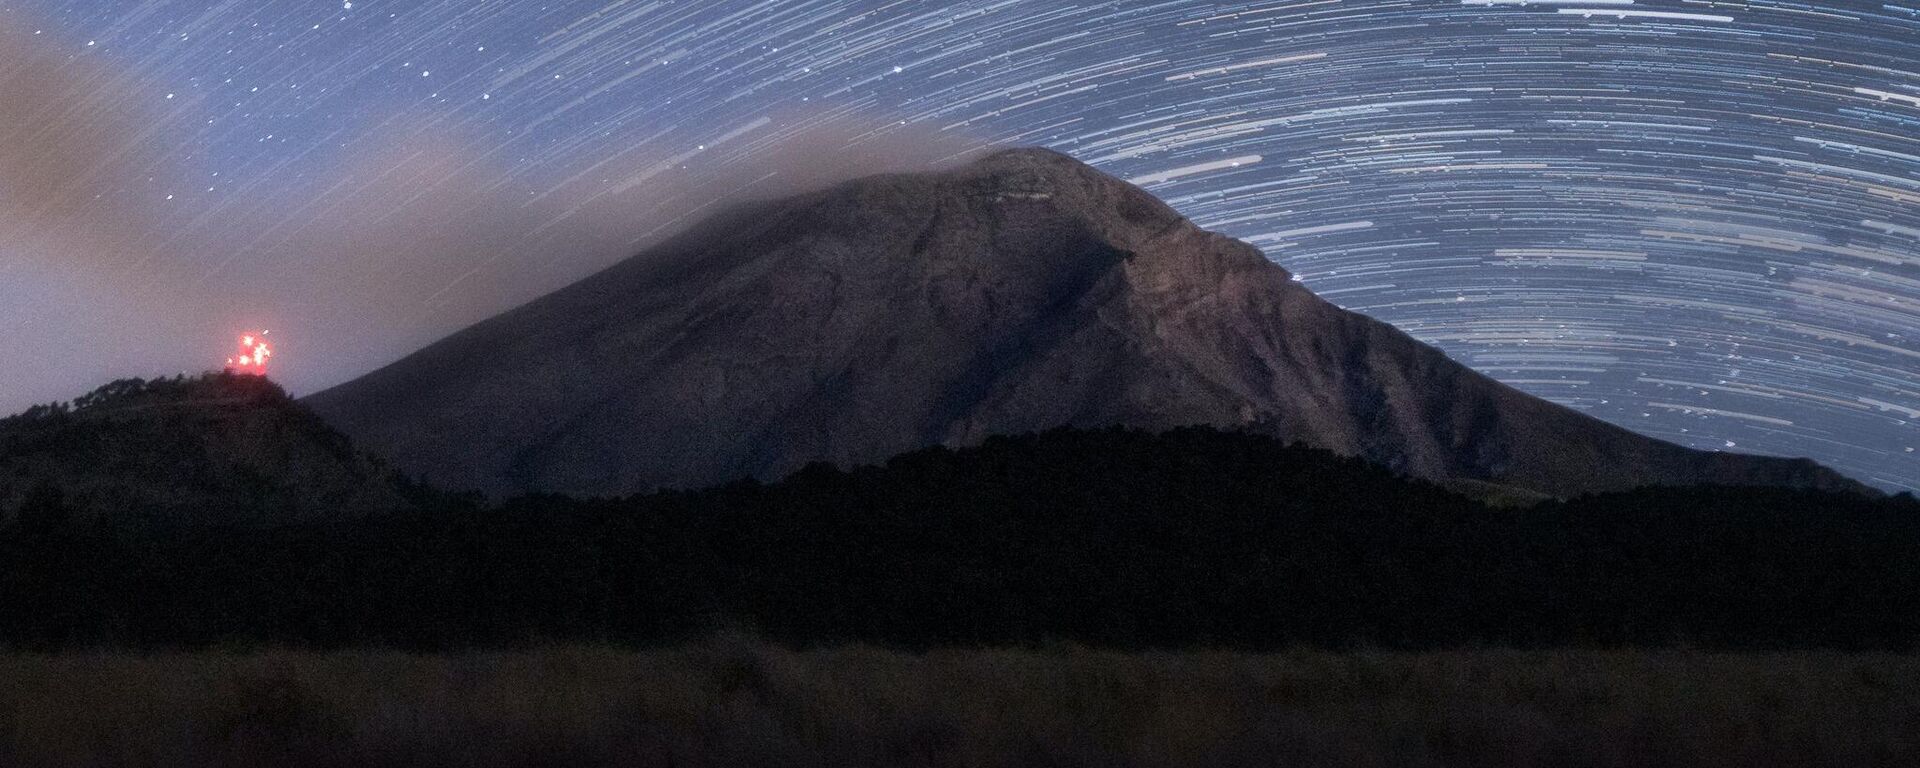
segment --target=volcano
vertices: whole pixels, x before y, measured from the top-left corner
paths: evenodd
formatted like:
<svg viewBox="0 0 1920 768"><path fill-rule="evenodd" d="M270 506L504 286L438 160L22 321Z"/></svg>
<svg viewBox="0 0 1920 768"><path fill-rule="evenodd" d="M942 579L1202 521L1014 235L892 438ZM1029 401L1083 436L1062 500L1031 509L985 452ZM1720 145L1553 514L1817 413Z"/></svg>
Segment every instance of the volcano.
<svg viewBox="0 0 1920 768"><path fill-rule="evenodd" d="M1516 487L1558 496L1654 485L1731 484L1863 489L1813 461L1697 451L1640 435L1504 386L1386 324L1328 304L1249 244L1201 229L1149 193L1051 150L1003 150L946 171L868 177L797 197L737 205L650 250L554 293L457 333L384 368L304 401L373 452L433 483L500 494L531 491L608 495L781 476L811 462L870 463L910 449L1064 426L1227 426L1360 456L1412 477Z"/></svg>

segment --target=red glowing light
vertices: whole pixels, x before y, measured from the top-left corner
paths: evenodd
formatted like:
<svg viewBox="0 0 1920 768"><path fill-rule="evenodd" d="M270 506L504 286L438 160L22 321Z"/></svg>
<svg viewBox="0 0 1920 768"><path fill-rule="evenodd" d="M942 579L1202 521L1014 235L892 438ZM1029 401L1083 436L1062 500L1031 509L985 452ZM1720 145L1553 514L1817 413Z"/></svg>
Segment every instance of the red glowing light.
<svg viewBox="0 0 1920 768"><path fill-rule="evenodd" d="M269 332L263 330L257 333L245 333L240 338L240 348L237 355L227 358L226 370L232 372L262 375L267 373L268 363L274 353L266 337Z"/></svg>

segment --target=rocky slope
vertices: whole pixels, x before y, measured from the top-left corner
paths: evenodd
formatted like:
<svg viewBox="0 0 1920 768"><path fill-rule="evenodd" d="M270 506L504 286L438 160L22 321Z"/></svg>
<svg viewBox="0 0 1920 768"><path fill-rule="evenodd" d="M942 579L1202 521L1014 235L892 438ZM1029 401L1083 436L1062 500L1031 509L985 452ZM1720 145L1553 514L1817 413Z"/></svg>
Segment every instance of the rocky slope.
<svg viewBox="0 0 1920 768"><path fill-rule="evenodd" d="M952 171L866 178L800 197L738 206L654 249L553 294L469 328L377 372L310 398L306 403L368 447L439 484L499 492L538 490L609 494L779 476L810 461L871 462L917 447L1069 425L1162 428L1198 424L1244 428L1368 458L1410 475L1490 482L1558 495L1658 484L1715 483L1859 488L1814 462L1694 451L1630 432L1498 384L1386 324L1331 306L1249 245L1196 227L1150 194L1055 152L1027 149L999 152Z"/></svg>
<svg viewBox="0 0 1920 768"><path fill-rule="evenodd" d="M16 518L23 508L43 513L55 508L62 516L136 516L194 524L272 524L351 517L406 507L400 476L365 454L263 377L234 374L211 374L197 378L116 381L70 403L40 407L0 421L0 523Z"/></svg>

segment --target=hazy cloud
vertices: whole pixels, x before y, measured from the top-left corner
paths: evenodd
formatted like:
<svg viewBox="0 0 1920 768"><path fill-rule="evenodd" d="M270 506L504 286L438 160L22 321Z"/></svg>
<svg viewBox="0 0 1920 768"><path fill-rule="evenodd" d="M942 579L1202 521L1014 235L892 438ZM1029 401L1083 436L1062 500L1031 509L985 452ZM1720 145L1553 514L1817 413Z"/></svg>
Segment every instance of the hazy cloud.
<svg viewBox="0 0 1920 768"><path fill-rule="evenodd" d="M256 178L221 178L207 163L198 105L104 62L60 51L25 31L0 28L0 257L0 412L75 394L113 377L213 368L227 352L228 336L249 327L272 328L283 349L274 376L301 394L344 380L457 329L603 268L699 218L723 200L788 194L869 173L917 169L956 160L980 144L964 137L917 131L852 112L762 116L714 129L707 143L675 147L669 139L608 139L600 158L573 168L524 168L492 155L489 137L445 128L445 114L399 113L332 149L331 159L298 158L280 173Z"/></svg>

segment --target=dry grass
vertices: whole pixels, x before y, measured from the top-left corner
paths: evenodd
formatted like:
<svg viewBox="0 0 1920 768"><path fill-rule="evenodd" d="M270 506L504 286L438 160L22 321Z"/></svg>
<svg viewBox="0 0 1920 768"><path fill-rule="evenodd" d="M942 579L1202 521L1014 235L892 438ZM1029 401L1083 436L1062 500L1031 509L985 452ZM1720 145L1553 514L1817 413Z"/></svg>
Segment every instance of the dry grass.
<svg viewBox="0 0 1920 768"><path fill-rule="evenodd" d="M1920 763L1920 659L1907 656L1826 654L1734 655L1677 651L1169 653L1126 654L1087 650L958 650L911 654L861 647L795 652L738 637L649 652L579 646L427 656L389 652L0 655L0 765L9 766L927 766L1140 766L1293 765L1400 766L1910 765Z"/></svg>

